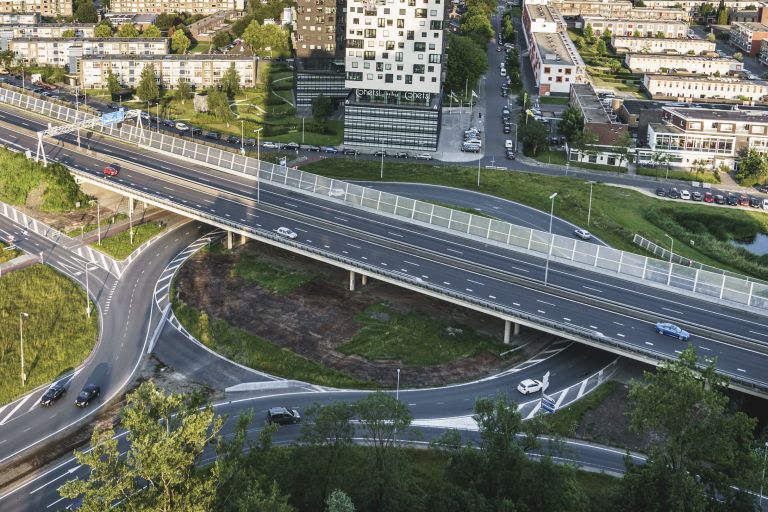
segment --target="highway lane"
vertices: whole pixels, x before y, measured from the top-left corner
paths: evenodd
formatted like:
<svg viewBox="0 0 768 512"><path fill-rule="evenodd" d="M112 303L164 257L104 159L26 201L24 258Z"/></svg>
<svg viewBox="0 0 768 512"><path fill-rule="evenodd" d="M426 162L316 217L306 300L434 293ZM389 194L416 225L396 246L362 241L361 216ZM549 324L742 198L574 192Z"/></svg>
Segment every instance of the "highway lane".
<svg viewBox="0 0 768 512"><path fill-rule="evenodd" d="M100 407L120 394L142 359L146 341L160 316L158 311L151 312L154 304L151 300L154 284L166 263L165 258L174 256L193 239L197 237L202 227L185 224L139 255L119 280L92 265L89 275L89 287L101 315L100 342L87 360L84 367L73 376L63 377L69 393L50 408L42 408L37 404L45 389L40 389L7 406L0 414L0 465L12 464L17 457L43 442L51 442L67 434L73 426L97 414ZM84 261L60 245L30 232L28 238L20 243L19 247L34 254L42 249L45 253L45 262L85 287ZM87 382L93 382L101 386L101 396L87 408L79 409L72 405L77 394ZM7 219L0 218L0 228L14 227Z"/></svg>
<svg viewBox="0 0 768 512"><path fill-rule="evenodd" d="M232 200L214 191L219 197L213 202L210 193L197 194L191 189L167 186L166 179L147 177L147 171L135 172L125 168L118 179L142 188L160 190L175 200L204 209L260 228L273 229L286 221L276 217L269 218L267 203L278 204L283 208L324 219L332 224L358 230L355 236L343 242L340 254L348 255L352 253L347 247L359 248L361 233L372 236L372 226L377 225L376 236L379 241L398 245L396 253L416 248L429 250L451 260L454 266L458 263L475 265L480 264L489 269L503 269L529 279L541 280L543 273L542 258L514 253L491 246L469 246L466 239L371 214L361 210L263 186L262 204L257 215L256 208L244 208L239 197ZM719 330L740 335L762 343L768 330L764 318L753 318L742 312L646 287L628 288L626 281L582 271L575 272L572 268L553 263L550 268L551 284L578 290L581 294L627 303L656 313L659 318L677 321L699 335ZM253 184L236 176L165 162L161 174L172 175L196 182L195 187L212 187L242 196L244 192L253 196ZM726 367L731 374L754 377L755 373L741 363L752 358L742 356ZM317 230L319 226L310 224L306 216L303 223L294 220L292 225L302 234ZM586 327L604 333L608 332L596 322L588 321L592 316L605 317L607 312L601 310L598 314L586 315ZM326 242L338 236L334 230L318 234L321 250L331 247ZM80 167L99 175L104 160L95 160ZM703 350L713 355L721 354L721 363L727 352L703 345ZM112 143L107 143L109 151L130 156L127 151ZM452 274L452 268L436 269L431 275ZM655 342L644 340L636 344L642 347L656 346ZM473 288L458 288L461 293L474 292ZM572 316L570 312L562 318L584 317L583 313ZM392 268L388 262L380 261L382 268ZM407 274L409 262L399 268ZM318 239L301 238L317 245ZM72 162L83 161L82 156L77 155ZM361 261L376 261L360 255ZM257 220L259 215L265 216L266 221ZM452 282L443 278L442 284ZM406 261L414 262L410 256Z"/></svg>

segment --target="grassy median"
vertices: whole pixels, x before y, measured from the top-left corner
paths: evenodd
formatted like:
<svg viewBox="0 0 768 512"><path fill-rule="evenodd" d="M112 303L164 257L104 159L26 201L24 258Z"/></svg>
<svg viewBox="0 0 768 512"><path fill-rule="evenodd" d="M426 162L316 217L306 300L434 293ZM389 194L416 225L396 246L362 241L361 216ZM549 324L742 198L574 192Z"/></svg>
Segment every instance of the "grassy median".
<svg viewBox="0 0 768 512"><path fill-rule="evenodd" d="M38 386L49 382L58 376L80 365L94 348L98 333L98 315L93 314L88 318L85 312L85 291L63 275L44 265L34 266L5 275L0 278L0 404L4 404ZM27 377L26 387L21 385L20 340L20 316L23 312L29 315L23 318L24 358Z"/></svg>
<svg viewBox="0 0 768 512"><path fill-rule="evenodd" d="M90 245L96 249L109 255L118 260L121 260L127 257L142 244L163 231L166 227L165 223L151 222L147 222L133 227L133 243L131 243L130 234L129 230L127 229L116 234L102 239L100 246L95 243Z"/></svg>

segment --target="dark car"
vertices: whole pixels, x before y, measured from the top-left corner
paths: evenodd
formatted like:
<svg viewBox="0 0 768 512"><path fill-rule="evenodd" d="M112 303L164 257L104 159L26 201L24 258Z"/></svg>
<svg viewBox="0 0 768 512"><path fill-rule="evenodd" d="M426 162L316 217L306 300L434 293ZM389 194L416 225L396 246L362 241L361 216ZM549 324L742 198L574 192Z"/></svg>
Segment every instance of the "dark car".
<svg viewBox="0 0 768 512"><path fill-rule="evenodd" d="M108 106L108 108L115 110L119 109L120 107L120 105L116 103L109 103Z"/></svg>
<svg viewBox="0 0 768 512"><path fill-rule="evenodd" d="M320 152L321 150L320 146L314 145L308 145L307 148L308 151L316 152Z"/></svg>
<svg viewBox="0 0 768 512"><path fill-rule="evenodd" d="M728 205L734 206L739 204L739 197L734 194L728 194L726 201Z"/></svg>
<svg viewBox="0 0 768 512"><path fill-rule="evenodd" d="M762 205L762 201L760 198L756 197L750 197L749 205L754 208L760 208Z"/></svg>
<svg viewBox="0 0 768 512"><path fill-rule="evenodd" d="M722 205L726 203L726 201L725 197L721 194L716 194L714 197L714 202L719 205Z"/></svg>
<svg viewBox="0 0 768 512"><path fill-rule="evenodd" d="M691 199L694 201L702 201L703 197L701 193L697 191L693 191L691 195Z"/></svg>
<svg viewBox="0 0 768 512"><path fill-rule="evenodd" d="M91 401L96 398L100 395L100 388L96 384L90 383L85 385L79 394L75 402L75 406L83 408L88 406Z"/></svg>
<svg viewBox="0 0 768 512"><path fill-rule="evenodd" d="M671 188L668 193L668 197L671 198L676 199L680 198L680 194L677 188Z"/></svg>
<svg viewBox="0 0 768 512"><path fill-rule="evenodd" d="M408 153L404 152L398 152L394 154L395 159L396 158L408 158Z"/></svg>
<svg viewBox="0 0 768 512"><path fill-rule="evenodd" d="M657 196L663 197L667 196L667 191L665 188L661 187L658 187L655 192Z"/></svg>
<svg viewBox="0 0 768 512"><path fill-rule="evenodd" d="M253 138L249 138L245 140L245 146L249 146L252 147L256 146L257 142L257 140Z"/></svg>
<svg viewBox="0 0 768 512"><path fill-rule="evenodd" d="M231 144L240 144L240 139L238 136L234 135L231 135L226 138L227 142Z"/></svg>
<svg viewBox="0 0 768 512"><path fill-rule="evenodd" d="M514 151L510 150L508 150L507 149L506 154L507 159L514 160L516 159L516 155Z"/></svg>
<svg viewBox="0 0 768 512"><path fill-rule="evenodd" d="M301 420L298 410L293 409L289 409L285 407L272 407L267 412L267 422L281 425L298 424Z"/></svg>
<svg viewBox="0 0 768 512"><path fill-rule="evenodd" d="M221 136L218 132L210 131L206 132L204 136L209 139L216 140L220 140Z"/></svg>
<svg viewBox="0 0 768 512"><path fill-rule="evenodd" d="M508 97L508 90L506 89L501 89L501 96L504 97Z"/></svg>
<svg viewBox="0 0 768 512"><path fill-rule="evenodd" d="M768 185L762 184L757 184L759 185L755 185L755 187L759 192L768 193Z"/></svg>
<svg viewBox="0 0 768 512"><path fill-rule="evenodd" d="M299 149L299 144L294 142L290 142L282 145L282 149L295 150Z"/></svg>
<svg viewBox="0 0 768 512"><path fill-rule="evenodd" d="M345 149L343 149L342 153L345 155L358 155L359 153L357 150L349 148Z"/></svg>
<svg viewBox="0 0 768 512"><path fill-rule="evenodd" d="M66 392L65 387L60 383L56 383L49 388L41 398L40 403L41 406L48 406L52 405L55 401L62 397Z"/></svg>
<svg viewBox="0 0 768 512"><path fill-rule="evenodd" d="M503 133L507 134L511 133L511 127L509 125L505 125L503 129Z"/></svg>
<svg viewBox="0 0 768 512"><path fill-rule="evenodd" d="M168 119L166 119L162 121L162 124L167 127L174 128L175 128L176 124L176 121Z"/></svg>
<svg viewBox="0 0 768 512"><path fill-rule="evenodd" d="M387 156L387 152L384 150L378 150L374 152L374 156Z"/></svg>
<svg viewBox="0 0 768 512"><path fill-rule="evenodd" d="M201 128L195 127L191 127L190 130L191 135L201 135L203 132Z"/></svg>

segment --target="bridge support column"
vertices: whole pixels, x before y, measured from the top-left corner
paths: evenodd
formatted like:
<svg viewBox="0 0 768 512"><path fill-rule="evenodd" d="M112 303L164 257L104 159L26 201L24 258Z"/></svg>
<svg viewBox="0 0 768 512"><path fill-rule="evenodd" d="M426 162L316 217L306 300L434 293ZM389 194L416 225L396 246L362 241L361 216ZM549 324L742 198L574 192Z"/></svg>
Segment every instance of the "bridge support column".
<svg viewBox="0 0 768 512"><path fill-rule="evenodd" d="M362 275L362 285L367 285L368 280L368 276L366 275Z"/></svg>
<svg viewBox="0 0 768 512"><path fill-rule="evenodd" d="M349 273L349 290L351 291L355 291L355 286L356 276L355 272L351 271Z"/></svg>
<svg viewBox="0 0 768 512"><path fill-rule="evenodd" d="M233 234L231 231L227 231L227 248L228 250L232 250L233 246Z"/></svg>
<svg viewBox="0 0 768 512"><path fill-rule="evenodd" d="M504 336L503 341L506 346L510 343L510 339L511 323L509 320L505 320L504 323Z"/></svg>
<svg viewBox="0 0 768 512"><path fill-rule="evenodd" d="M518 336L520 333L520 324L518 323L514 323L514 330L513 332L514 336Z"/></svg>
<svg viewBox="0 0 768 512"><path fill-rule="evenodd" d="M245 245L247 242L247 238L245 234L241 234L241 245Z"/></svg>
<svg viewBox="0 0 768 512"><path fill-rule="evenodd" d="M129 197L128 200L128 213L130 217L134 214L135 206L135 202L133 197Z"/></svg>

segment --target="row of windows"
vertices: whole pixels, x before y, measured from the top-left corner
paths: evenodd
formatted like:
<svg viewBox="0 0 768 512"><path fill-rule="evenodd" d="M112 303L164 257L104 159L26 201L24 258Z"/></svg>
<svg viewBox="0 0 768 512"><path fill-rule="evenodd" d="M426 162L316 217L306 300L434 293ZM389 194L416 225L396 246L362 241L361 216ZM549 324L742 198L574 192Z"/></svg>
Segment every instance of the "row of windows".
<svg viewBox="0 0 768 512"><path fill-rule="evenodd" d="M392 70L392 64L383 62L376 62L375 69L378 72L388 71ZM425 70L425 65L421 64L413 64L412 71L415 74L423 74ZM363 69L371 69L371 62L363 62ZM395 69L398 71L404 71L404 64L397 64ZM355 61L351 63L351 69L358 69L359 62ZM431 73L435 72L435 66L426 66L426 70ZM398 61L402 61L402 55L401 55Z"/></svg>
<svg viewBox="0 0 768 512"><path fill-rule="evenodd" d="M680 90L695 90L729 92L742 92L746 93L751 92L755 92L766 93L766 87L754 85L736 84L703 84L693 83L695 84L688 83L688 84L676 82L658 81L652 81L651 86L674 88Z"/></svg>
<svg viewBox="0 0 768 512"><path fill-rule="evenodd" d="M655 149L678 150L724 154L733 154L733 148L734 144L733 139L713 137L701 137L681 135L655 134Z"/></svg>
<svg viewBox="0 0 768 512"><path fill-rule="evenodd" d="M377 56L376 51L366 51L362 53L363 60L370 61L376 60ZM429 54L429 62L433 64L438 64L442 62L442 54ZM404 54L403 52L394 52L394 58L395 62L402 62ZM350 51L348 53L348 57L360 57L361 52ZM380 55L381 59L385 60L389 60L389 53L385 52ZM353 69L358 67L359 63L358 61L352 61L351 65ZM424 60L424 54L417 54L417 60ZM364 69L370 69L370 63L364 62Z"/></svg>
<svg viewBox="0 0 768 512"><path fill-rule="evenodd" d="M367 106L353 105L348 105L345 110L345 118L355 119L357 123L369 121L377 125L388 122L388 120L396 120L398 126L402 126L401 122L406 122L410 125L424 119L432 123L439 115L437 111L420 109L394 108L378 107L374 109Z"/></svg>
<svg viewBox="0 0 768 512"><path fill-rule="evenodd" d="M377 80L384 80L385 83L394 83L395 80L400 81L404 80L404 84L409 85L413 84L413 76L409 74L404 75L382 74L380 73L375 75ZM347 80L352 81L363 81L363 72L347 72ZM370 81L374 80L374 73L367 73L364 79ZM423 76L418 76L418 82L426 82L426 78ZM431 83L437 83L437 77L431 77ZM414 70L414 74L423 73L423 69L419 71Z"/></svg>

